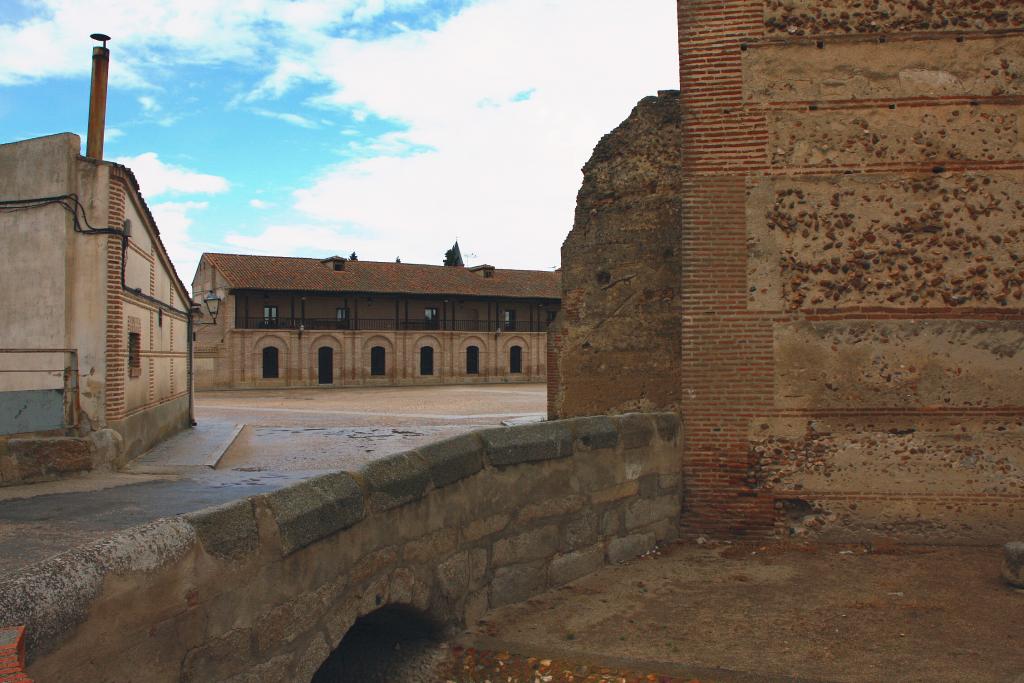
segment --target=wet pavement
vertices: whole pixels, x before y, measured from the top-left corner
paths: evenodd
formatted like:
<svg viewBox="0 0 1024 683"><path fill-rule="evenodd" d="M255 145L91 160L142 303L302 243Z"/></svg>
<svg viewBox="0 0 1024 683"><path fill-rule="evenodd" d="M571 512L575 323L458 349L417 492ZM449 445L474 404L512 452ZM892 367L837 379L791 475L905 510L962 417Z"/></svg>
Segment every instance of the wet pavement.
<svg viewBox="0 0 1024 683"><path fill-rule="evenodd" d="M0 571L7 571L37 562L64 550L102 537L110 532L158 519L224 503L238 498L271 491L319 472L260 473L256 475L232 472L202 477L130 477L111 487L97 490L50 493L0 501ZM131 479L142 479L137 484Z"/></svg>
<svg viewBox="0 0 1024 683"><path fill-rule="evenodd" d="M199 426L172 438L136 460L121 473L99 472L58 482L0 488L0 572L25 566L119 529L274 490L325 471L355 470L367 461L455 435L511 421L537 420L543 418L546 396L544 385L498 385L210 392L196 395L196 415Z"/></svg>
<svg viewBox="0 0 1024 683"><path fill-rule="evenodd" d="M277 427L246 425L217 468L251 472L274 470L280 471L352 469L372 460L394 453L412 449L419 445L481 428L477 425L443 426L419 426L412 428L368 427Z"/></svg>

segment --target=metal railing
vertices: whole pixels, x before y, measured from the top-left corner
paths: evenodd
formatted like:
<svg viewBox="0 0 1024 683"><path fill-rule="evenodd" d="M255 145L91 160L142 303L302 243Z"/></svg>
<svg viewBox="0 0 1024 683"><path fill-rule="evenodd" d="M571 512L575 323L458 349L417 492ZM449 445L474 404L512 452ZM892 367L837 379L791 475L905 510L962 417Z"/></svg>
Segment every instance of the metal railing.
<svg viewBox="0 0 1024 683"><path fill-rule="evenodd" d="M0 349L0 434L24 433L78 427L80 415L77 349L23 349Z"/></svg>
<svg viewBox="0 0 1024 683"><path fill-rule="evenodd" d="M298 318L260 317L258 318L240 318L236 320L236 329L332 330L399 331L428 331L435 330L477 332L546 332L550 323L543 321L465 320L406 320L399 318L356 318L345 320L326 318Z"/></svg>

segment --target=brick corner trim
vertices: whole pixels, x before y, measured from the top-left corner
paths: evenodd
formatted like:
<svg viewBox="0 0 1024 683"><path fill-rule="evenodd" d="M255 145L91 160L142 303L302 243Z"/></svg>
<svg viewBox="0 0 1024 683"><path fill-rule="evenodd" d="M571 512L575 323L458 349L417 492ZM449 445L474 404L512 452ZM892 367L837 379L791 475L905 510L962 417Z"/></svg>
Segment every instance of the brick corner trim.
<svg viewBox="0 0 1024 683"><path fill-rule="evenodd" d="M13 627L0 627L0 683L31 683L31 680L24 671L25 661L25 645L24 636L25 630L23 626L15 626Z"/></svg>

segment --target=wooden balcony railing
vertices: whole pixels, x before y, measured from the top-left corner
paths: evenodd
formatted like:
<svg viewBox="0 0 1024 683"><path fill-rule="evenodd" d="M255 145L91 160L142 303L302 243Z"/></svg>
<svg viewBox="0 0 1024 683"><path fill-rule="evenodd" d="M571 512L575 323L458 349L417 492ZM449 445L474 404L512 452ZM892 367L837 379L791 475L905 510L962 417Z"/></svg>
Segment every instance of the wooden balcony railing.
<svg viewBox="0 0 1024 683"><path fill-rule="evenodd" d="M472 332L546 332L549 324L543 321L465 320L409 320L390 318L363 318L344 320L329 318L298 318L261 317L236 319L236 329L332 330L391 331L421 331L438 330Z"/></svg>

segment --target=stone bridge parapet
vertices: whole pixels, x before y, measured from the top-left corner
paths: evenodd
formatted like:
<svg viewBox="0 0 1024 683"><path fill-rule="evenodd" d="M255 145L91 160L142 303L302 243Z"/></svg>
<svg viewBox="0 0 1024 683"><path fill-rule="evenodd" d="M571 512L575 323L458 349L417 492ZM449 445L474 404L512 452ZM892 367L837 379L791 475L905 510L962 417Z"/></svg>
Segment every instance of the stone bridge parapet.
<svg viewBox="0 0 1024 683"><path fill-rule="evenodd" d="M331 473L267 494L137 527L45 561L0 585L0 623L26 624L31 675L40 681L63 680L72 669L78 681L256 681L309 680L358 618L390 604L412 607L436 624L452 628L474 622L490 607L516 602L594 571L606 563L631 559L676 536L681 505L680 422L674 413L581 418L474 432L379 460L354 473Z"/></svg>

